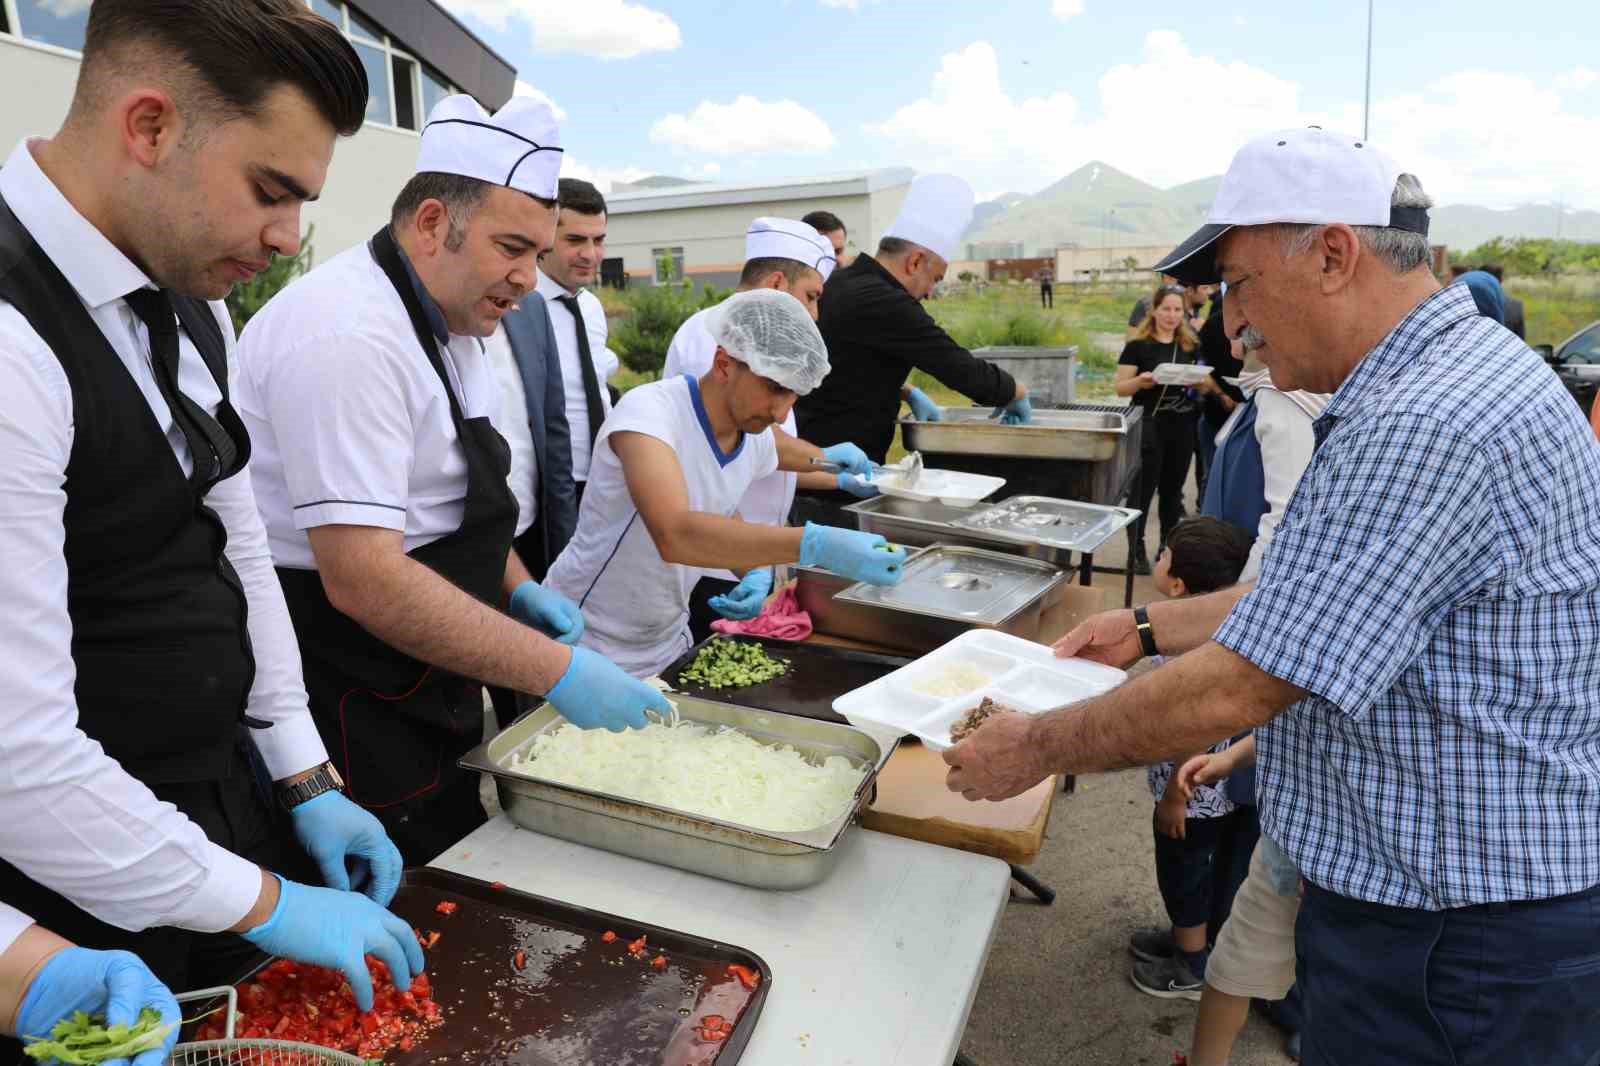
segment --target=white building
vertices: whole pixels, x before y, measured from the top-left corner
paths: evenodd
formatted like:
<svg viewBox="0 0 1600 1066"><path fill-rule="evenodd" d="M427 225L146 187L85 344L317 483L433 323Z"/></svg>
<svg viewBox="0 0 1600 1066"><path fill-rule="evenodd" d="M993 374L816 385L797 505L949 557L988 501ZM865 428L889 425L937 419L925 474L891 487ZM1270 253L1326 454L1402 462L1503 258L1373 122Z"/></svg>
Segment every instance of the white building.
<svg viewBox="0 0 1600 1066"><path fill-rule="evenodd" d="M314 260L323 261L372 235L388 218L388 207L414 169L422 119L439 98L465 90L493 110L511 97L517 72L432 0L367 0L358 8L332 0L306 0L311 8L338 24L350 38L367 71L370 87L367 123L354 137L340 139L320 202L305 205L303 223L314 226ZM90 0L0 0L0 100L0 160L24 136L49 136L61 126L73 95Z"/></svg>
<svg viewBox="0 0 1600 1066"><path fill-rule="evenodd" d="M751 220L762 215L798 219L816 209L831 211L844 222L848 234L847 255L872 250L900 209L913 175L909 168L888 168L841 174L740 184L687 184L641 190L616 191L608 197L607 257L620 258L631 284L688 280L730 287L736 281L744 260L744 235Z"/></svg>

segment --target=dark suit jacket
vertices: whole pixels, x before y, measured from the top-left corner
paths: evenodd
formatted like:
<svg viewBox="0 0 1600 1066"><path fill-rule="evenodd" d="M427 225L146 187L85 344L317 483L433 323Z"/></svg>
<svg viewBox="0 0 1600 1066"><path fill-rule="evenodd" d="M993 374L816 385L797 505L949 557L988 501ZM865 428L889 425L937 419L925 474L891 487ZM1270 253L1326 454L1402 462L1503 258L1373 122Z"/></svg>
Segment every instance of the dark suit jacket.
<svg viewBox="0 0 1600 1066"><path fill-rule="evenodd" d="M569 427L559 355L545 300L535 292L523 297L519 308L503 317L506 334L524 386L528 421L534 444L537 512L534 524L516 542L517 551L535 578L541 580L574 533L577 519L577 495L573 478Z"/></svg>

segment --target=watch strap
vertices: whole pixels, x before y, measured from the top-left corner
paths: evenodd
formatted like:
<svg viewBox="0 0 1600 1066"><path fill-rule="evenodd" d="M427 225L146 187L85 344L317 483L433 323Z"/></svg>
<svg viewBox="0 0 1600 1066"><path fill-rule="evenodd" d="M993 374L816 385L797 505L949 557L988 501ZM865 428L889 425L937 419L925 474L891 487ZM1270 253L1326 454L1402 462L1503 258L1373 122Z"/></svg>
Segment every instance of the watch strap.
<svg viewBox="0 0 1600 1066"><path fill-rule="evenodd" d="M291 785L278 788L278 800L285 810L290 810L328 791L343 791L344 782L331 762L325 762L307 776Z"/></svg>
<svg viewBox="0 0 1600 1066"><path fill-rule="evenodd" d="M1147 609L1144 605L1134 608L1134 623L1143 654L1147 657L1154 657L1159 655Z"/></svg>

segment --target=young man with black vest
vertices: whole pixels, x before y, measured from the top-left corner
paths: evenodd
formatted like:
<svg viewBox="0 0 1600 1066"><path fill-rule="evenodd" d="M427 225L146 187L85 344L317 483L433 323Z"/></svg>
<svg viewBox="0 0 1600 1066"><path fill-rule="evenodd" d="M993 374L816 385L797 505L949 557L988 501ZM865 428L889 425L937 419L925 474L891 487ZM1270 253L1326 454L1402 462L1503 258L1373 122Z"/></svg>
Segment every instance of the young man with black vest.
<svg viewBox="0 0 1600 1066"><path fill-rule="evenodd" d="M364 1008L373 1002L364 953L379 956L403 984L422 968L422 956L408 926L383 908L399 885L400 857L376 820L343 798L309 714L296 645L251 489L249 440L229 397L232 329L221 299L232 286L298 246L300 205L322 188L337 137L361 126L368 88L358 57L338 31L293 0L121 0L92 7L75 97L57 136L23 141L0 169L0 543L0 595L10 612L0 651L0 950L19 949L29 938L28 918L90 948L129 948L173 988L235 979L258 950L342 969ZM325 881L316 888L268 871ZM21 1055L9 1042L0 1062Z"/></svg>
<svg viewBox="0 0 1600 1066"><path fill-rule="evenodd" d="M457 94L436 104L422 131L418 168L372 239L329 260L274 297L250 322L241 339L240 408L261 456L256 482L259 501L300 645L313 715L356 801L378 815L410 863L425 863L485 821L476 776L458 768L457 759L482 739L482 684L541 695L578 726L643 727L646 709L671 713L662 694L577 644L584 624L576 605L533 581L512 546L519 508L509 485L510 450L493 422L504 417L496 376L483 342L535 284L537 256L554 238L561 148L549 104L518 96L492 116L469 96Z"/></svg>

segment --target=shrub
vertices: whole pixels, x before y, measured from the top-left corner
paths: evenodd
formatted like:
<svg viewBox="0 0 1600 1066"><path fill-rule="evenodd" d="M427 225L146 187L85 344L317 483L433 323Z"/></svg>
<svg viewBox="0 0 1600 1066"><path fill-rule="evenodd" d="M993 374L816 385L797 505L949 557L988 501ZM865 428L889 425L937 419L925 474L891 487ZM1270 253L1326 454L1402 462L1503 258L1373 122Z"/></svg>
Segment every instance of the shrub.
<svg viewBox="0 0 1600 1066"><path fill-rule="evenodd" d="M698 310L712 306L726 298L731 292L708 285L697 289L686 280L680 285L641 286L626 291L622 318L610 333L610 346L624 366L638 374L659 376L670 342L684 321Z"/></svg>
<svg viewBox="0 0 1600 1066"><path fill-rule="evenodd" d="M290 282L310 269L314 259L312 239L314 225L307 229L296 255L289 257L274 255L268 267L249 281L235 285L226 298L225 302L231 316L236 334L242 331L247 321L279 291Z"/></svg>

